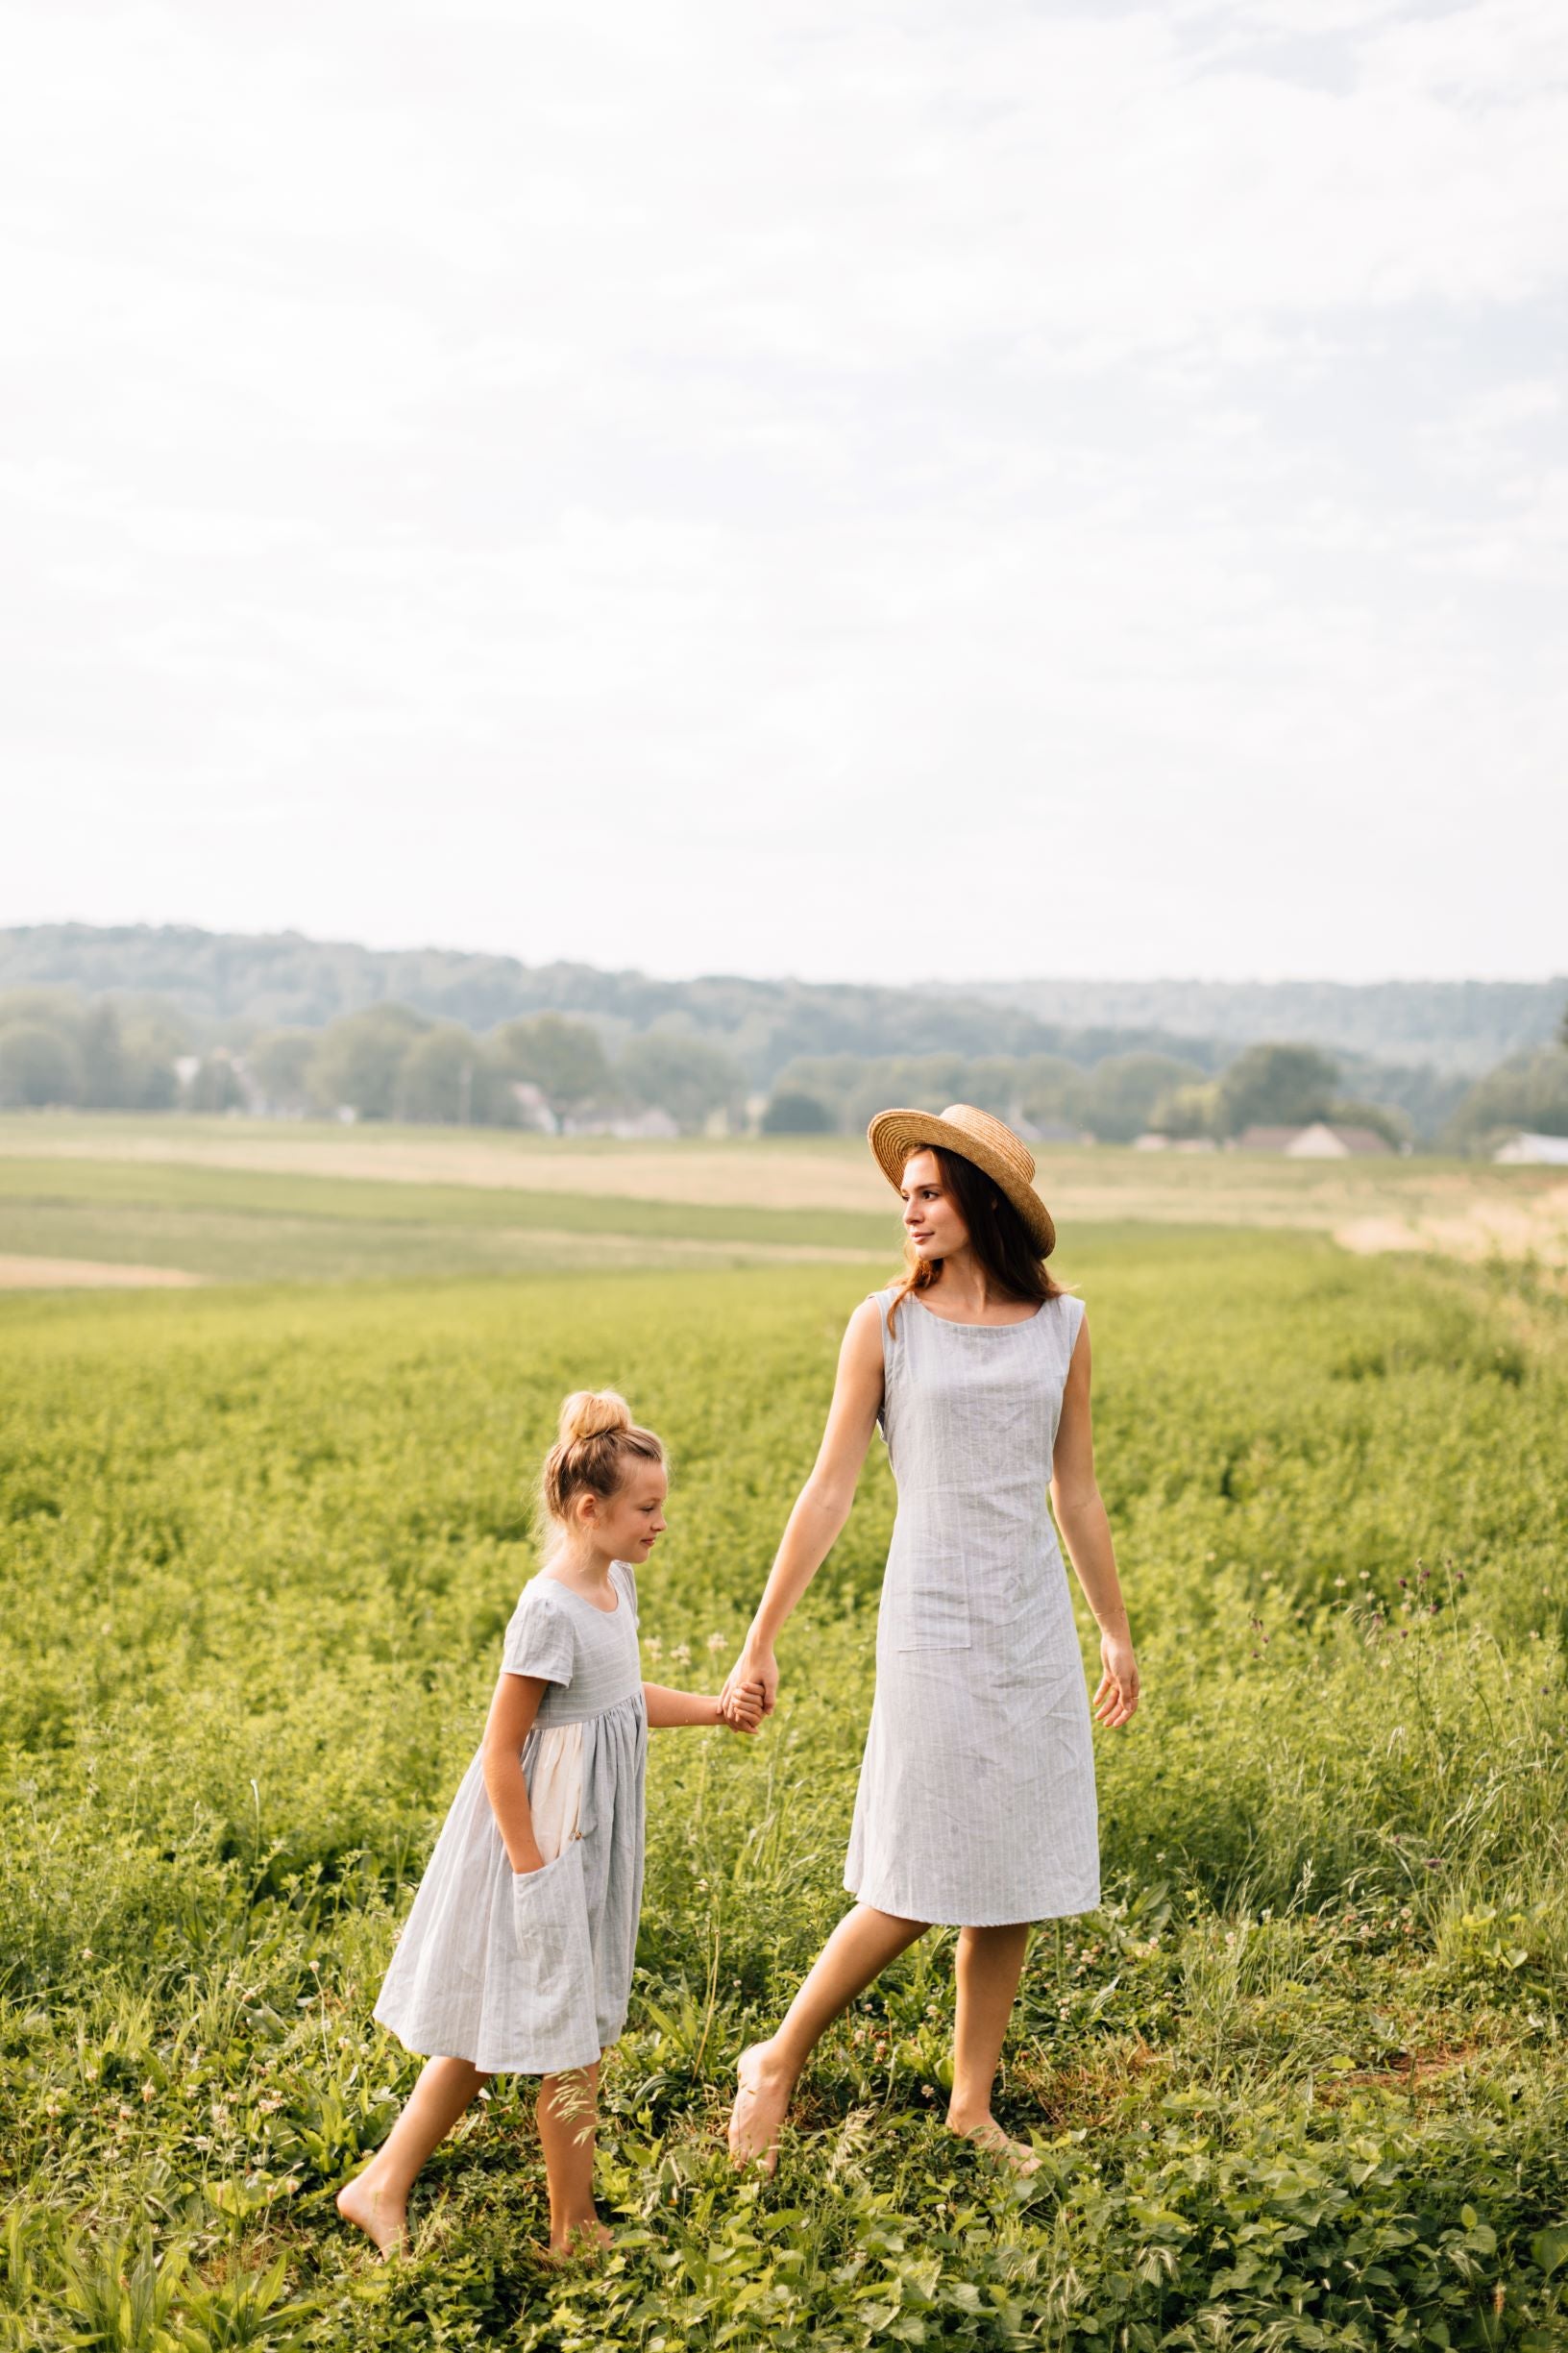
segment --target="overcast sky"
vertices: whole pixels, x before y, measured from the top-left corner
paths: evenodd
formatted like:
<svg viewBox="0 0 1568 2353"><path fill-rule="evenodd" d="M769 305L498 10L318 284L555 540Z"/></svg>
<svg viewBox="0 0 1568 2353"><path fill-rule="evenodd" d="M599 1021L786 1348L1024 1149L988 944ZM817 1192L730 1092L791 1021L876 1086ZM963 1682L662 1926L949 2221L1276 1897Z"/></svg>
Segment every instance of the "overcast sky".
<svg viewBox="0 0 1568 2353"><path fill-rule="evenodd" d="M0 922L175 920L694 970L889 978L1017 975L1543 975L1568 965L1565 337L1568 269L1568 11L1561 0L1181 0L1142 7L897 0L541 6L527 0L311 0L198 7L11 0L0 39L1 619L8 651Z"/></svg>

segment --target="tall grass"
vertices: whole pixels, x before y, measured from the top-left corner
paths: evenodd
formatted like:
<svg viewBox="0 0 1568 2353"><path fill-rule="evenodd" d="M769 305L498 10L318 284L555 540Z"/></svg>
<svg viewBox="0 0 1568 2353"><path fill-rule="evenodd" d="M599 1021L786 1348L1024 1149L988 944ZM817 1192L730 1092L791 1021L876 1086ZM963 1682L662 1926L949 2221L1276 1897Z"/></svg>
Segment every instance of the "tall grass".
<svg viewBox="0 0 1568 2353"><path fill-rule="evenodd" d="M1101 1465L1148 1678L1139 1723L1099 1746L1106 1906L1038 1933L1006 2058L1001 2111L1045 2159L1030 2185L1002 2177L943 2132L952 1937L921 1945L826 2038L773 2188L736 2184L717 2145L734 2052L779 2010L833 1920L871 1679L875 1597L894 1501L883 1460L784 1647L785 1702L764 1738L653 1741L648 1894L630 2030L606 2070L600 2184L619 2249L599 2272L559 2276L539 2263L542 2171L515 2088L500 2083L429 2170L412 2258L383 2272L344 2238L331 2194L385 2131L413 2066L367 2019L396 1925L482 1717L504 1619L533 1558L522 1499L566 1386L613 1381L671 1441L676 1473L668 1551L642 1579L650 1674L711 1687L727 1664L817 1435L843 1318L867 1280L824 1269L4 1306L0 1515L6 1533L0 1848L0 2346L637 2346L1556 2344L1568 2226L1561 1343L1522 1291L1409 1264L1355 1264L1303 1240L1228 1235L1112 1239L1076 1261L1094 1334Z"/></svg>

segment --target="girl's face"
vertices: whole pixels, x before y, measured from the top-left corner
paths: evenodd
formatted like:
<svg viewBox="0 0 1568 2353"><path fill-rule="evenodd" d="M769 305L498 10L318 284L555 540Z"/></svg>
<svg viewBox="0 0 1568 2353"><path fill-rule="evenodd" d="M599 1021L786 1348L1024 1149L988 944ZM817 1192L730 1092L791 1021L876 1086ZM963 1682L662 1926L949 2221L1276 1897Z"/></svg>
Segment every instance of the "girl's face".
<svg viewBox="0 0 1568 2353"><path fill-rule="evenodd" d="M968 1230L950 1192L945 1188L937 1157L928 1149L912 1154L904 1168L900 1189L906 1236L920 1260L948 1260L968 1243Z"/></svg>
<svg viewBox="0 0 1568 2353"><path fill-rule="evenodd" d="M656 1539L666 1527L663 1507L668 1488L667 1473L661 1464L640 1461L617 1493L606 1500L588 1492L578 1500L582 1526L596 1544L613 1557L636 1565L648 1560Z"/></svg>

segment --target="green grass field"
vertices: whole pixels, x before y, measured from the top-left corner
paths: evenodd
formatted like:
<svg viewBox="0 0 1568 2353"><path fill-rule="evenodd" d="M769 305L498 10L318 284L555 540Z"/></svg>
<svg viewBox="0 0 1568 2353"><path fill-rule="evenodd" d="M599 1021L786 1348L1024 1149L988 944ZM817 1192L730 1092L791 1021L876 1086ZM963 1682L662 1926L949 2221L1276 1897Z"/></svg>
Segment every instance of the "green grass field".
<svg viewBox="0 0 1568 2353"><path fill-rule="evenodd" d="M1045 2152L1033 2182L1010 2184L940 2128L952 1938L928 1939L825 2042L773 2187L735 2181L720 2145L734 2054L782 2005L842 1905L842 1857L870 1692L876 1591L894 1501L883 1459L869 1466L851 1524L785 1639L782 1708L763 1737L654 1736L648 1891L630 2030L607 2066L600 2188L619 2246L600 2269L555 2275L539 2263L543 2174L523 2101L501 2083L422 2181L412 2257L383 2270L335 2219L331 2193L382 2135L414 2068L368 2018L392 1936L483 1717L504 1621L534 1558L525 1500L565 1388L612 1382L673 1447L671 1533L642 1581L649 1673L713 1688L731 1654L818 1436L844 1316L891 1261L716 1264L701 1254L871 1246L853 1207L730 1203L747 1229L715 1234L710 1204L600 1193L269 1172L85 1163L58 1153L0 1161L4 1219L66 1218L38 1253L160 1262L149 1241L208 1236L208 1271L238 1288L0 1299L0 1504L6 1603L0 1644L0 2347L198 2353L208 2347L837 2347L1558 2346L1568 2342L1568 1790L1563 1461L1568 1350L1562 1297L1537 1267L1347 1255L1319 1234L1133 1224L1066 1227L1062 1267L1085 1291L1095 1337L1098 1457L1148 1683L1138 1723L1098 1742L1106 1906L1037 1936L1006 2060L1000 2113ZM514 1271L498 1243L558 1236L626 1262Z"/></svg>

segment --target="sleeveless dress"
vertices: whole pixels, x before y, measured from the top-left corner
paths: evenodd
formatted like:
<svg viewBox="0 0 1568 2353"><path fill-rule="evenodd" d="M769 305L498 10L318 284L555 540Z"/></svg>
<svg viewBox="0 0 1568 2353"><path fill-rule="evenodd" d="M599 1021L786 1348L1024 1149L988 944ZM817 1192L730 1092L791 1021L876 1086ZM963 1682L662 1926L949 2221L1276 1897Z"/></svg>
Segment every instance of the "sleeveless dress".
<svg viewBox="0 0 1568 2353"><path fill-rule="evenodd" d="M549 1576L537 1576L526 1586L504 1634L502 1671L546 1679L547 1688L520 1755L545 1867L514 1875L485 1790L481 1750L469 1765L429 1859L373 2015L416 2054L463 2057L485 2072L555 2073L591 2064L621 2034L626 2016L642 1892L647 1720L640 1663L634 1571L620 1561L610 1569L619 1605L607 1613Z"/></svg>
<svg viewBox="0 0 1568 2353"><path fill-rule="evenodd" d="M906 1920L973 1926L1024 1923L1091 1910L1099 1901L1097 1817L1089 1702L1067 1581L1046 1498L1064 1385L1084 1311L1081 1301L1060 1293L1024 1323L989 1327L946 1322L907 1295L889 1333L890 1291L879 1291L885 1377L881 1421L899 1495L879 1608L875 1689L844 1879L860 1901Z"/></svg>

